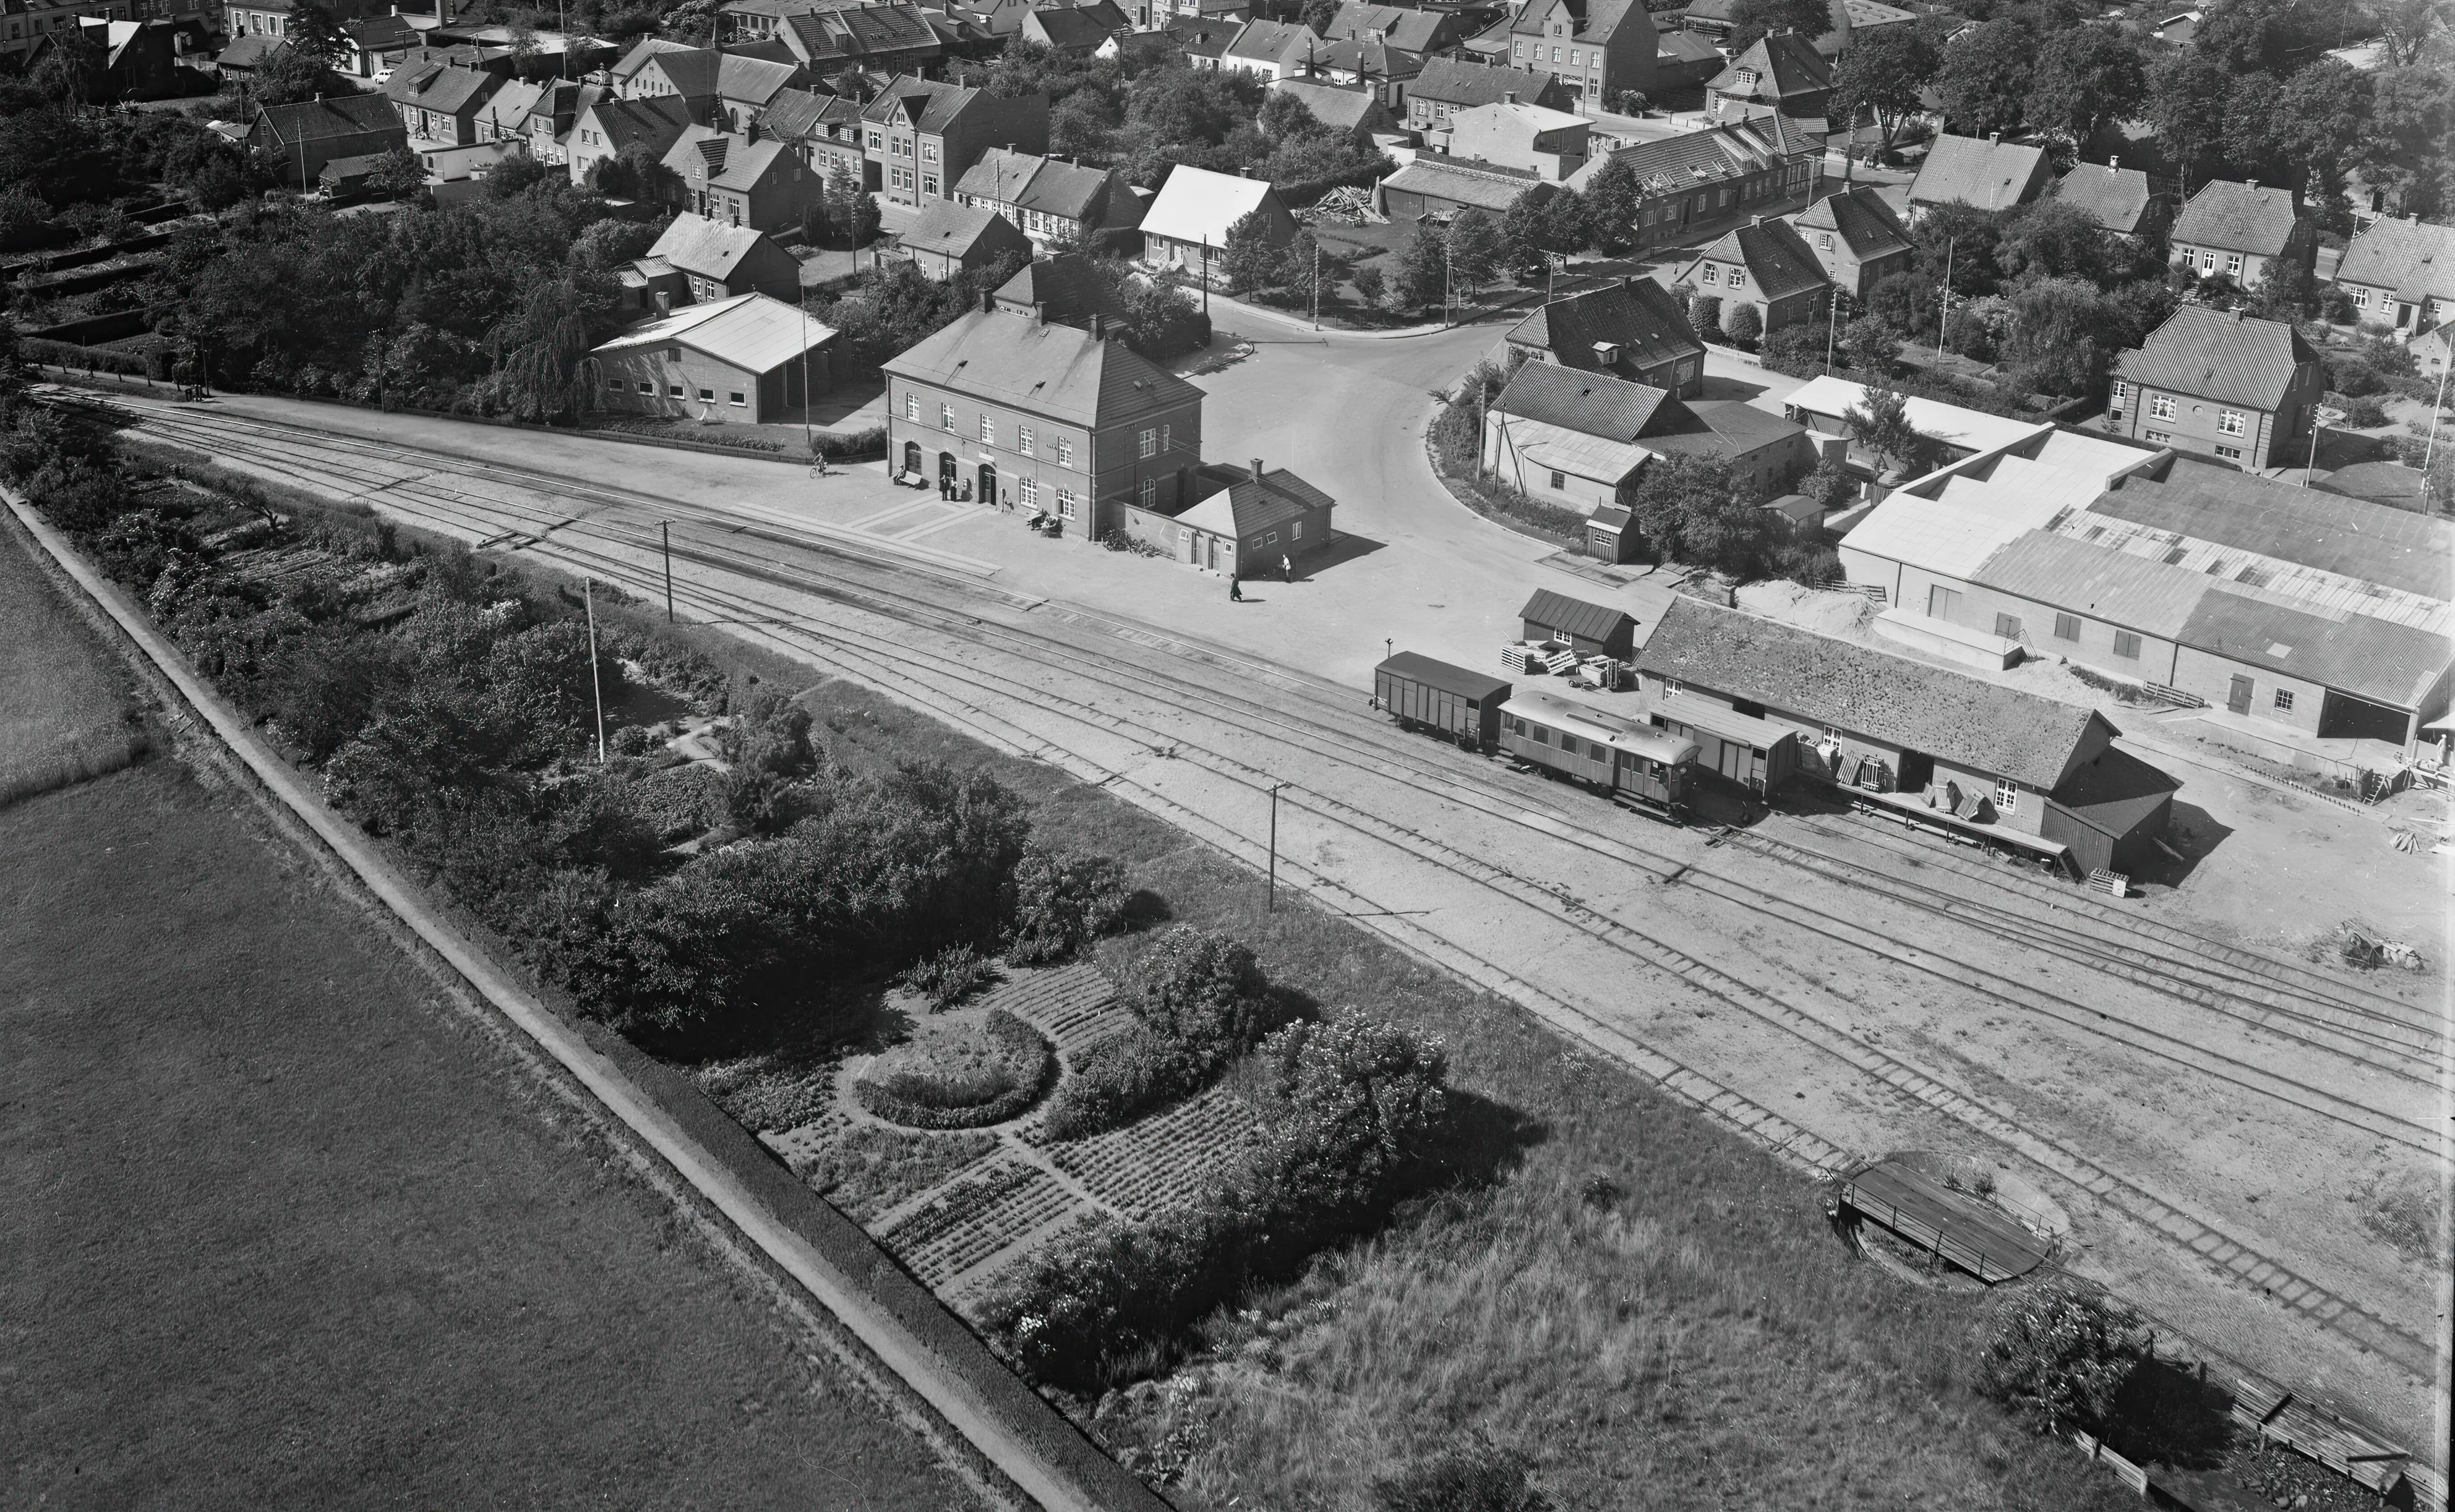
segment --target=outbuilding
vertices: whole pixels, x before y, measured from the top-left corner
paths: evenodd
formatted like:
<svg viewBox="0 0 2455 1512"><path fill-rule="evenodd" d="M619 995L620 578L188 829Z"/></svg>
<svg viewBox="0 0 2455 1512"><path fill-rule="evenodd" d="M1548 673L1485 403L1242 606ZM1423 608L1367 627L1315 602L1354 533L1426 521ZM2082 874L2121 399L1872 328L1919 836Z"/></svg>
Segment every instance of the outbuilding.
<svg viewBox="0 0 2455 1512"><path fill-rule="evenodd" d="M830 386L830 350L837 332L809 318L804 310L755 292L709 304L692 305L647 323L594 350L603 375L602 399L608 411L754 424L773 421L805 407L808 394L824 393Z"/></svg>
<svg viewBox="0 0 2455 1512"><path fill-rule="evenodd" d="M1194 470L1191 480L1192 505L1171 513L1163 506L1135 505L1127 510L1127 534L1164 549L1177 561L1234 577L1260 577L1277 570L1283 557L1290 561L1306 558L1330 544L1334 499L1286 469L1267 470L1258 457L1247 468L1207 463Z"/></svg>
<svg viewBox="0 0 2455 1512"><path fill-rule="evenodd" d="M1580 599L1547 589L1536 589L1519 614L1527 640L1562 640L1580 655L1607 655L1625 662L1633 657L1637 619L1627 611Z"/></svg>
<svg viewBox="0 0 2455 1512"><path fill-rule="evenodd" d="M1033 246L1025 234L995 211L941 200L933 202L901 235L896 250L928 278L943 283L964 272L987 266L1007 255L1029 259Z"/></svg>

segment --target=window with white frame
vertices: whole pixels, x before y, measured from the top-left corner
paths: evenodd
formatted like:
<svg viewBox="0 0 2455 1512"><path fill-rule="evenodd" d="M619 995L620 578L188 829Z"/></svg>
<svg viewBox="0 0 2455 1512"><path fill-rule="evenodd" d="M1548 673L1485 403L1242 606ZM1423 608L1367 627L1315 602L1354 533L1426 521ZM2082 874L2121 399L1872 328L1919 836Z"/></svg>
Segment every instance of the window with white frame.
<svg viewBox="0 0 2455 1512"><path fill-rule="evenodd" d="M2122 407L2129 394L2129 386L2127 381L2118 379L2112 384L2111 397L2112 407L2119 409Z"/></svg>
<svg viewBox="0 0 2455 1512"><path fill-rule="evenodd" d="M1998 778L1995 785L1995 805L1999 813L2007 815L2017 812L2019 800L2019 790L2016 784L2007 778Z"/></svg>
<svg viewBox="0 0 2455 1512"><path fill-rule="evenodd" d="M940 417L942 429L946 432L953 433L957 430L955 410L951 404L942 402L940 406Z"/></svg>
<svg viewBox="0 0 2455 1512"><path fill-rule="evenodd" d="M996 429L994 420L988 415L984 413L979 417L978 428L978 438L984 445L994 445L996 438Z"/></svg>
<svg viewBox="0 0 2455 1512"><path fill-rule="evenodd" d="M739 392L729 392L728 402L731 407L746 407L745 393Z"/></svg>
<svg viewBox="0 0 2455 1512"><path fill-rule="evenodd" d="M1727 281L1729 287L1735 290L1745 288L1747 281L1747 275L1745 270L1735 268L1730 271Z"/></svg>
<svg viewBox="0 0 2455 1512"><path fill-rule="evenodd" d="M1019 502L1028 508L1038 508L1038 484L1035 478L1025 476L1018 481L1017 488Z"/></svg>
<svg viewBox="0 0 2455 1512"><path fill-rule="evenodd" d="M2244 433L2245 422L2243 413L2229 409L2221 409L2218 419L2218 430L2220 433L2230 435L2241 435Z"/></svg>
<svg viewBox="0 0 2455 1512"><path fill-rule="evenodd" d="M1159 449L1163 454L1172 449L1171 434L1171 426L1164 423L1160 428Z"/></svg>
<svg viewBox="0 0 2455 1512"><path fill-rule="evenodd" d="M2171 395L2156 394L2148 398L2148 412L2151 418L2161 419L2172 419L2175 414L2175 400Z"/></svg>
<svg viewBox="0 0 2455 1512"><path fill-rule="evenodd" d="M2213 450L2220 458L2229 460L2240 460L2242 455L2242 448L2221 445L2217 445Z"/></svg>
<svg viewBox="0 0 2455 1512"><path fill-rule="evenodd" d="M2226 271L2229 275L2238 276L2242 272L2243 257L2241 252L2227 253L2226 262Z"/></svg>
<svg viewBox="0 0 2455 1512"><path fill-rule="evenodd" d="M1140 507L1148 510L1155 506L1157 486L1156 480L1145 479L1140 486L1139 494Z"/></svg>
<svg viewBox="0 0 2455 1512"><path fill-rule="evenodd" d="M2202 272L2213 272L2217 265L2217 252L2212 250L2205 250L2201 254L2200 265Z"/></svg>
<svg viewBox="0 0 2455 1512"><path fill-rule="evenodd" d="M1718 283L1718 273L1716 266L1709 262L1702 265L1699 276L1700 283L1707 285L1714 285Z"/></svg>
<svg viewBox="0 0 2455 1512"><path fill-rule="evenodd" d="M1070 438L1061 436L1056 442L1056 460L1059 466L1070 468L1073 464L1073 444Z"/></svg>
<svg viewBox="0 0 2455 1512"><path fill-rule="evenodd" d="M1057 512L1060 518L1070 519L1076 517L1078 500L1075 492L1069 489L1059 488L1056 494Z"/></svg>
<svg viewBox="0 0 2455 1512"><path fill-rule="evenodd" d="M904 416L907 421L917 422L919 417L919 402L917 393L907 391L904 405Z"/></svg>
<svg viewBox="0 0 2455 1512"><path fill-rule="evenodd" d="M1139 457L1149 458L1157 454L1158 449L1158 433L1156 428L1143 428L1139 433Z"/></svg>
<svg viewBox="0 0 2455 1512"><path fill-rule="evenodd" d="M1021 454L1029 455L1035 454L1035 436L1032 427L1018 425L1016 435L1016 449Z"/></svg>
<svg viewBox="0 0 2455 1512"><path fill-rule="evenodd" d="M1819 248L1824 251L1832 251L1835 245L1833 234L1829 232L1819 232L1818 237Z"/></svg>
<svg viewBox="0 0 2455 1512"><path fill-rule="evenodd" d="M2351 302L2356 309L2366 310L2370 302L2370 291L2366 288L2355 286L2350 289Z"/></svg>
<svg viewBox="0 0 2455 1512"><path fill-rule="evenodd" d="M715 396L713 390L705 388L701 388L698 390L698 397L702 402L713 403Z"/></svg>

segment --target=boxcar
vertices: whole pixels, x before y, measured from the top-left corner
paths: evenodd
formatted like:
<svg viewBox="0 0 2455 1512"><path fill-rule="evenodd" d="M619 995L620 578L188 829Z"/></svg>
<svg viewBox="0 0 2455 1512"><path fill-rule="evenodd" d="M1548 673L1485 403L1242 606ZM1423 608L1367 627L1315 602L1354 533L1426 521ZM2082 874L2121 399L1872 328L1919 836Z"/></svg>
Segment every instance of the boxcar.
<svg viewBox="0 0 2455 1512"><path fill-rule="evenodd" d="M1390 655L1375 670L1375 695L1378 705L1407 730L1430 729L1449 736L1470 750L1491 750L1498 743L1501 705L1512 696L1511 682L1409 652Z"/></svg>
<svg viewBox="0 0 2455 1512"><path fill-rule="evenodd" d="M1683 822L1698 751L1694 742L1548 693L1529 693L1512 696L1501 707L1501 749L1553 775L1580 780L1601 791Z"/></svg>

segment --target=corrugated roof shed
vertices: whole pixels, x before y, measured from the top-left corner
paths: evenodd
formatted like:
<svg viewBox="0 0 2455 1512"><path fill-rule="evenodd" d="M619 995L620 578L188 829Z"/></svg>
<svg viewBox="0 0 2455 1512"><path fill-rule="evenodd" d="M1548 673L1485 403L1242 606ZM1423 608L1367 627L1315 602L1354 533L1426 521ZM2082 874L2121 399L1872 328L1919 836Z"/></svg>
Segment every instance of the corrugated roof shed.
<svg viewBox="0 0 2455 1512"><path fill-rule="evenodd" d="M2446 636L2358 614L2330 618L2227 590L2232 586L2218 580L2201 601L2181 635L2184 643L2230 658L2402 709L2416 709L2446 668L2455 647Z"/></svg>
<svg viewBox="0 0 2455 1512"><path fill-rule="evenodd" d="M746 372L762 374L833 340L837 332L808 317L801 308L756 292L706 304L690 306L639 327L598 347L598 353L615 353L663 345L681 345Z"/></svg>
<svg viewBox="0 0 2455 1512"><path fill-rule="evenodd" d="M1675 596L1639 655L1640 670L1721 696L1750 701L2049 792L2061 782L2093 725L2111 726L2094 710L2043 697L1778 622Z"/></svg>
<svg viewBox="0 0 2455 1512"><path fill-rule="evenodd" d="M2097 499L2092 512L2226 546L2305 564L2344 576L2445 600L2455 572L2455 521L2313 491L2183 458L2174 461L2161 480L2137 476Z"/></svg>
<svg viewBox="0 0 2455 1512"><path fill-rule="evenodd" d="M2169 233L2170 242L2271 256L2283 252L2295 228L2298 214L2294 194L2277 186L2213 179L2192 194Z"/></svg>
<svg viewBox="0 0 2455 1512"><path fill-rule="evenodd" d="M1532 191L1545 199L1557 192L1557 187L1539 179L1530 172L1516 172L1493 164L1478 162L1471 166L1427 156L1407 165L1382 182L1375 193L1411 192L1441 201L1471 207L1495 215L1504 213L1519 196Z"/></svg>
<svg viewBox="0 0 2455 1512"><path fill-rule="evenodd" d="M1607 642L1625 628L1633 628L1637 622L1635 616L1624 609L1593 603L1547 589L1537 589L1519 612L1519 620L1559 631L1577 638Z"/></svg>
<svg viewBox="0 0 2455 1512"><path fill-rule="evenodd" d="M2079 613L2166 641L2180 636L2210 584L2208 576L2157 559L2110 551L2079 538L2044 530L2026 530L1992 553L1969 577L1973 583Z"/></svg>

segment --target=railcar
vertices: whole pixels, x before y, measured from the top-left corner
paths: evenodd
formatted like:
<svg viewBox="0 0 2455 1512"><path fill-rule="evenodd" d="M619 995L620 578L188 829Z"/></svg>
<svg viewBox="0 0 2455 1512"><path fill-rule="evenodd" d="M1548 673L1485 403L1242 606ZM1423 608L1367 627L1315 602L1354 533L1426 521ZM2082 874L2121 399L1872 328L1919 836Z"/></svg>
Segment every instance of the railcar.
<svg viewBox="0 0 2455 1512"><path fill-rule="evenodd" d="M1435 731L1469 750L1489 751L1498 744L1500 707L1512 695L1511 682L1412 653L1396 653L1375 668L1375 702L1405 729Z"/></svg>
<svg viewBox="0 0 2455 1512"><path fill-rule="evenodd" d="M1551 694L1530 692L1513 696L1501 705L1499 744L1506 753L1556 776L1577 780L1644 812L1684 824L1695 776L1698 746L1692 741Z"/></svg>

